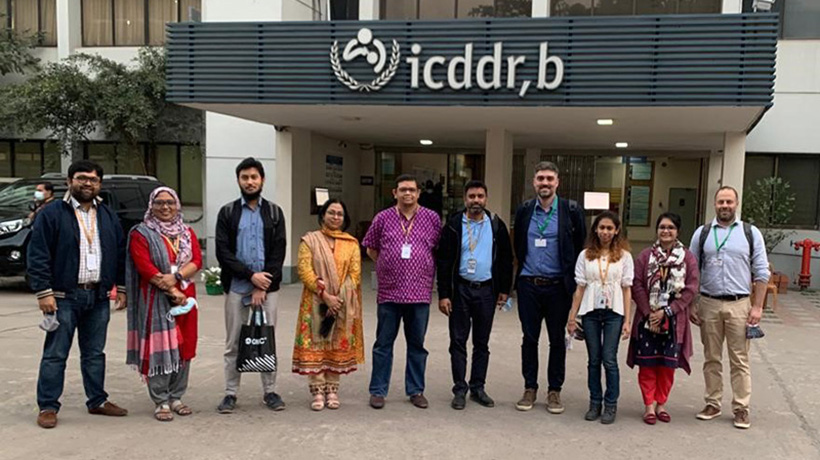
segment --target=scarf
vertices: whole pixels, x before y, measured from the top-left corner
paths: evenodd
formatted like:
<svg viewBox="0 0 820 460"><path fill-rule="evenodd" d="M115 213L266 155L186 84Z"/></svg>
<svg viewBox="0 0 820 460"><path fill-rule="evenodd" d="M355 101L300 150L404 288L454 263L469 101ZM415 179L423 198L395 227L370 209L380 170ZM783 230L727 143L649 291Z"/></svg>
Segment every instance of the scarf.
<svg viewBox="0 0 820 460"><path fill-rule="evenodd" d="M315 274L325 282L325 290L331 295L339 296L343 303L330 334L326 337L322 337L320 330L322 319L319 306L322 302L318 295L313 295L313 302L311 328L313 343L319 343L328 342L332 344L336 342L337 330L349 330L351 322L355 319L359 300L357 293L357 288L351 277L347 275L344 280L340 280L336 268L334 253L329 244L326 237L334 238L337 245L340 240L346 240L357 241L352 236L342 231L324 229L307 233L302 239L310 249L313 259L313 267Z"/></svg>
<svg viewBox="0 0 820 460"><path fill-rule="evenodd" d="M181 208L181 203L176 192L171 188L162 186L153 190L150 196L148 208L145 213L143 222L148 228L169 239L179 238L179 250L176 260L176 265L179 270L193 259L192 250L192 243L188 225L184 223ZM172 196L176 203L177 214L175 218L168 222L161 221L153 215L152 211L157 195L163 192L169 193Z"/></svg>
<svg viewBox="0 0 820 460"><path fill-rule="evenodd" d="M659 298L661 293L662 273L662 268L668 271L666 283L669 294L669 302L680 296L680 292L684 289L685 285L686 272L685 259L685 247L680 241L676 241L671 251L668 253L663 249L657 240L652 246L648 264L647 265L647 287L649 291L649 303L653 312L661 308Z"/></svg>
<svg viewBox="0 0 820 460"><path fill-rule="evenodd" d="M172 306L170 301L163 291L148 283L145 292L140 287L140 277L130 253L131 236L135 233L139 233L147 240L151 262L163 273L170 273L170 261L165 244L160 234L144 224L139 224L129 235L129 249L126 253L126 292L132 293L127 298L127 354L126 363L139 373L144 381L153 376L178 372L180 364L179 343L174 322L167 319L167 315Z"/></svg>

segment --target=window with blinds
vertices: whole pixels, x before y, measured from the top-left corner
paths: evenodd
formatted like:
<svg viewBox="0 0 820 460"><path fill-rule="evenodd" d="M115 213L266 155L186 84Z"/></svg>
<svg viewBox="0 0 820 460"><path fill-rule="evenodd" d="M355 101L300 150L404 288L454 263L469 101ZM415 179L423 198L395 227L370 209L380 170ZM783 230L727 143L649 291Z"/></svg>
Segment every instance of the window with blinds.
<svg viewBox="0 0 820 460"><path fill-rule="evenodd" d="M83 45L87 47L104 46L160 46L165 44L165 25L170 22L190 21L192 10L201 10L201 0L82 0L82 17Z"/></svg>

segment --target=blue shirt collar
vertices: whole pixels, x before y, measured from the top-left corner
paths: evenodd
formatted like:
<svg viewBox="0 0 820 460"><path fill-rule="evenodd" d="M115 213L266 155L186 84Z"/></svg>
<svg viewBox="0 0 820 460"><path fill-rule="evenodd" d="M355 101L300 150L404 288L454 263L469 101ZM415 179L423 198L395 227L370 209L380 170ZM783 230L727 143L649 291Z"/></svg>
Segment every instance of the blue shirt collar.
<svg viewBox="0 0 820 460"><path fill-rule="evenodd" d="M244 196L240 196L241 206L243 207L247 207L249 210L250 208L251 207L247 206L247 202ZM257 202L257 209L259 209L263 203L264 201L263 197L260 195Z"/></svg>

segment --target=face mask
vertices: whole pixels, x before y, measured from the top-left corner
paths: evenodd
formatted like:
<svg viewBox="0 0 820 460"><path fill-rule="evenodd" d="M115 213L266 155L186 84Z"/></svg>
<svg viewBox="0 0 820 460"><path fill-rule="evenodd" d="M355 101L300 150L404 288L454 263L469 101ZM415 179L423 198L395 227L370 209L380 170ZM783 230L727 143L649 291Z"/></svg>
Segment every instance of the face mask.
<svg viewBox="0 0 820 460"><path fill-rule="evenodd" d="M39 326L43 331L48 332L54 332L60 325L59 321L58 321L55 312L50 314L45 314L43 319Z"/></svg>
<svg viewBox="0 0 820 460"><path fill-rule="evenodd" d="M34 199L38 201L44 201L45 199L45 197L44 192L38 190L34 192Z"/></svg>
<svg viewBox="0 0 820 460"><path fill-rule="evenodd" d="M195 299L191 297L189 297L184 305L174 307L168 312L167 317L168 320L173 322L175 316L183 315L188 313L198 305Z"/></svg>

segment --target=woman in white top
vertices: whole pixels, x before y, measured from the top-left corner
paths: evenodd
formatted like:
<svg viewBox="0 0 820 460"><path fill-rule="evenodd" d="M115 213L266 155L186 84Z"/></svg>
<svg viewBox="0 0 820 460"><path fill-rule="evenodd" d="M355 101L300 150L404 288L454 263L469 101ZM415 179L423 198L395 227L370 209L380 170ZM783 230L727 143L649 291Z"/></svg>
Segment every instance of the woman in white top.
<svg viewBox="0 0 820 460"><path fill-rule="evenodd" d="M617 355L619 339L628 339L630 332L629 322L631 302L631 286L633 278L633 261L626 238L621 235L621 223L617 214L606 211L596 217L584 251L579 255L576 265L575 275L577 286L568 320L567 330L570 336L583 334L588 353L588 386L590 394L590 405L584 419L591 421L601 418L601 423L610 424L615 421L619 391L619 373ZM602 393L601 368L602 364L606 375L606 394ZM580 328L576 321L577 317L582 318Z"/></svg>

